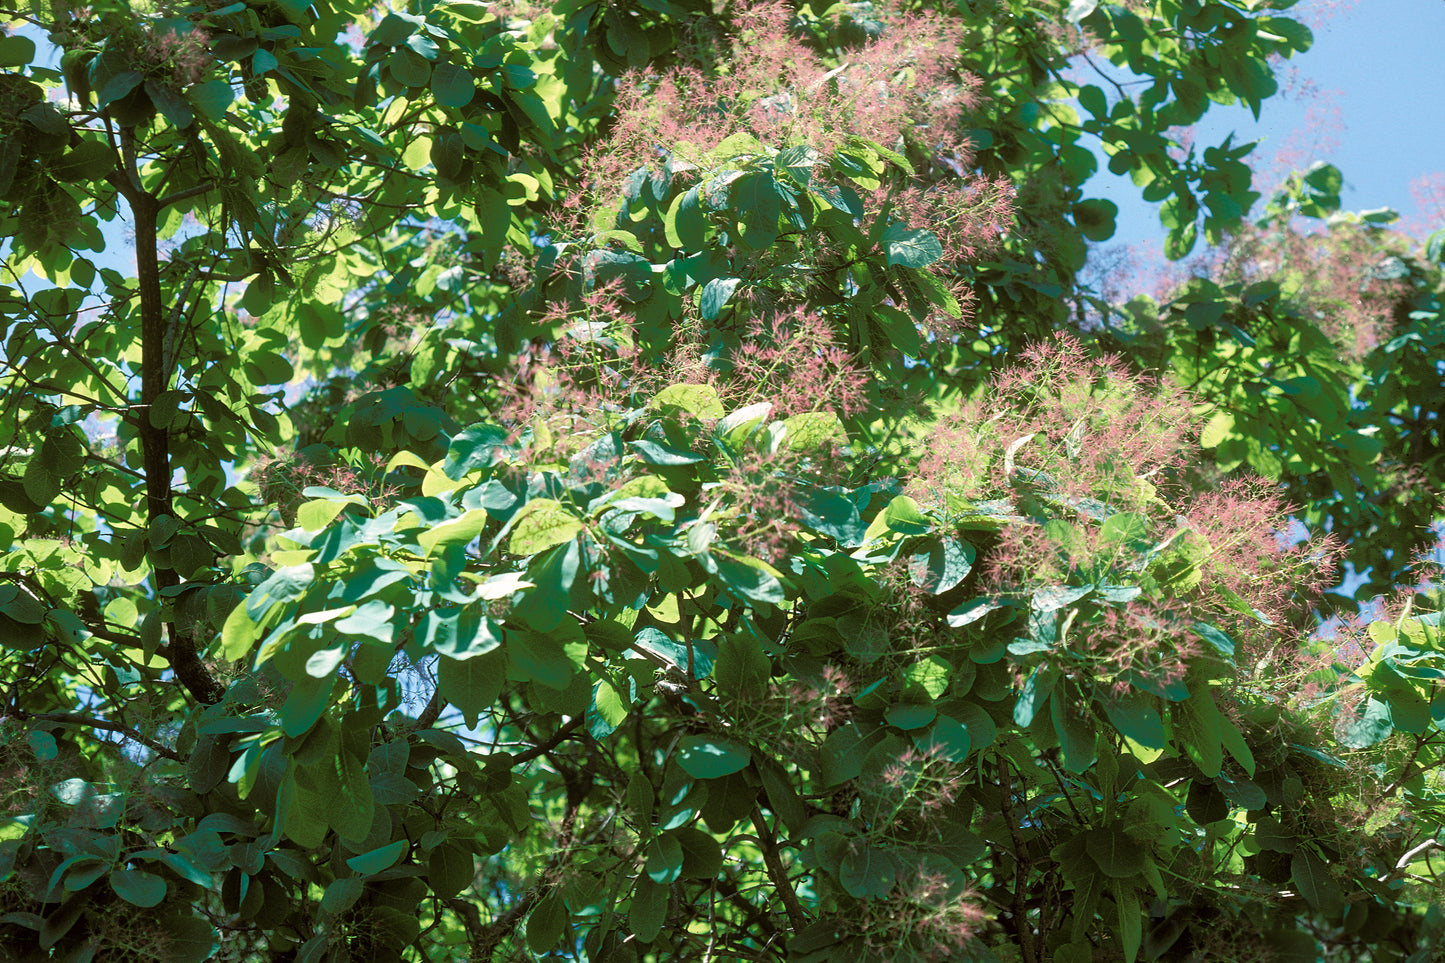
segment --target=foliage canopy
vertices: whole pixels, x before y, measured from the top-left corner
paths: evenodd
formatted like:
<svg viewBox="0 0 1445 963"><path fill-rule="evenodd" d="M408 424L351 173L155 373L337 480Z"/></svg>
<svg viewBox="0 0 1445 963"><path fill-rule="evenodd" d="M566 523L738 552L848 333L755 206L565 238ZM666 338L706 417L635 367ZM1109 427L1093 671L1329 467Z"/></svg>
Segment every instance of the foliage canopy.
<svg viewBox="0 0 1445 963"><path fill-rule="evenodd" d="M99 3L15 9L0 43L0 379L0 953L15 960L1096 960L1426 960L1445 933L1439 886L1445 665L1438 568L1427 564L1441 479L1441 233L1418 250L1380 212L1340 213L1340 171L1317 164L1262 200L1240 143L1194 149L1180 133L1216 105L1266 105L1278 63L1311 45L1287 0L1010 0L949 4L480 3ZM1191 278L1158 297L1090 282L1090 246L1111 237L1116 207L1087 193L1101 155L1158 207L1171 259L1210 246ZM1333 564L1343 558L1391 599L1376 622L1328 622ZM134 236L134 266L113 254L121 225Z"/></svg>

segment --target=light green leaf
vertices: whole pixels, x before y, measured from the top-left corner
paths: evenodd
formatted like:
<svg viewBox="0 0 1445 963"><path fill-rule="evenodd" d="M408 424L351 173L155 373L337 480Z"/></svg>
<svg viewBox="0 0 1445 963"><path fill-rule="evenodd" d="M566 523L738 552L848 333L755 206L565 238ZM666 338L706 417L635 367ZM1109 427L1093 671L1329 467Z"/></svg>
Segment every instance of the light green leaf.
<svg viewBox="0 0 1445 963"><path fill-rule="evenodd" d="M418 536L417 541L428 557L440 547L452 545L464 545L478 537L488 521L488 513L483 508L473 508L456 518L447 521L430 529Z"/></svg>
<svg viewBox="0 0 1445 963"><path fill-rule="evenodd" d="M531 556L572 539L583 527L582 522L554 499L541 498L528 501L513 518L508 540L508 550L514 555Z"/></svg>

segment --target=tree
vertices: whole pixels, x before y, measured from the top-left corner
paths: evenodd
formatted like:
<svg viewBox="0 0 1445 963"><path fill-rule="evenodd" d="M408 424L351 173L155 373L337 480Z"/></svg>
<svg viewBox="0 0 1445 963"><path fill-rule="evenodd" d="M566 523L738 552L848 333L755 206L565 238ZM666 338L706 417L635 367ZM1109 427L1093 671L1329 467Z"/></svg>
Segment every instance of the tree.
<svg viewBox="0 0 1445 963"><path fill-rule="evenodd" d="M1275 60L1309 48L1309 31L1264 2L784 6L654 2L505 8L462 0L401 8L263 2L10 10L17 28L0 39L0 222L5 242L4 455L0 455L1 945L12 959L1023 959L1427 959L1445 924L1438 902L1439 574L1406 563L1434 512L1402 479L1439 479L1438 426L1417 390L1439 381L1439 242L1414 255L1367 214L1308 234L1296 220L1337 210L1338 171L1302 172L1250 227L1249 144L1185 150L1170 133L1219 103L1267 101ZM1095 144L1156 203L1176 258L1204 239L1227 254L1166 302L1111 303L1081 280L1091 244L1112 235L1113 205L1085 196ZM1334 294L1267 265L1268 251L1307 250L1374 267L1379 334L1345 344ZM1336 555L1403 587L1389 618L1321 637L1317 615ZM122 221L135 235L133 273L104 254ZM1399 497L1353 496L1392 478Z"/></svg>

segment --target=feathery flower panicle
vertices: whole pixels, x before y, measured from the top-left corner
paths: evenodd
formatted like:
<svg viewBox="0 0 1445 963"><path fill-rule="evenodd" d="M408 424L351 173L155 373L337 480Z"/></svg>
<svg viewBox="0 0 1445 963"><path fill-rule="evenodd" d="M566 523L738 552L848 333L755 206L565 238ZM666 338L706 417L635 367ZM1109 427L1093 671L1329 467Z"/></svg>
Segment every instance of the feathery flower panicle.
<svg viewBox="0 0 1445 963"><path fill-rule="evenodd" d="M869 376L840 345L832 327L817 313L800 307L788 313L754 318L740 347L730 355L733 371L719 384L727 400L739 406L763 399L773 402L772 418L780 418L795 414L828 410L846 418L865 409Z"/></svg>
<svg viewBox="0 0 1445 963"><path fill-rule="evenodd" d="M853 925L859 929L871 953L881 960L902 959L927 963L947 963L952 960L973 958L968 952L969 945L981 934L989 916L977 893L938 873L920 870L898 883L888 897L881 902L865 901L859 907L860 917Z"/></svg>
<svg viewBox="0 0 1445 963"><path fill-rule="evenodd" d="M1021 600L1058 586L1129 586L1134 596L1089 602L1083 618L1059 614L1057 655L1070 673L1160 687L1180 682L1192 661L1205 652L1195 625L1203 622L1237 636L1237 665L1253 664L1278 643L1278 630L1332 578L1333 542L1291 538L1289 509L1266 482L1235 481L1198 491L1197 416L1186 394L1169 383L1132 373L1111 356L1093 358L1074 337L1060 336L1025 351L1019 363L1000 372L980 395L942 422L906 491L952 518L968 517L983 501L1010 505L1013 519L1002 524L981 568L978 593Z"/></svg>
<svg viewBox="0 0 1445 963"><path fill-rule="evenodd" d="M904 15L889 25L882 36L850 52L843 65L829 71L792 29L793 11L782 3L758 3L741 10L735 21L738 30L725 68L710 75L691 65L629 74L618 84L617 123L605 148L588 159L589 179L608 186L640 165L658 162L660 152L676 163L707 165L713 150L732 137L743 133L774 149L806 145L826 156L854 135L892 147L911 140L935 151L967 153L963 119L978 105L978 80L955 71L953 60L961 39L959 25L931 15Z"/></svg>
<svg viewBox="0 0 1445 963"><path fill-rule="evenodd" d="M274 506L287 527L295 525L297 509L306 501L305 489L312 486L326 487L347 494L360 493L374 504L384 504L397 494L399 488L384 481L379 461L365 472L346 464L324 464L313 461L303 452L278 450L272 454L261 458L249 470L249 480L258 487L262 503Z"/></svg>
<svg viewBox="0 0 1445 963"><path fill-rule="evenodd" d="M1157 497L1158 487L1169 483L1171 473L1180 468L1197 420L1187 399L1173 385L1129 373L1117 358L1092 358L1077 338L1061 336L1027 350L1018 365L1000 371L980 397L939 421L928 450L909 483L909 494L950 511L977 501L1012 497L1020 484L1041 490L1056 500L1090 499L1114 509L1158 514L1163 508Z"/></svg>
<svg viewBox="0 0 1445 963"><path fill-rule="evenodd" d="M610 212L621 180L639 170L666 170L675 177L705 180L711 172L749 158L793 148L811 148L820 162L812 176L823 179L830 157L851 140L872 141L891 151L911 146L935 161L914 179L911 195L894 197L897 188L883 187L865 221L883 214L917 227L935 230L949 262L962 263L995 244L1012 217L1012 189L1005 180L990 181L973 175L968 117L979 103L977 79L958 71L954 64L962 37L958 25L926 13L895 16L880 36L845 52L846 60L830 71L792 29L793 13L786 4L758 2L737 14L731 55L711 74L694 65L632 72L619 81L615 126L606 142L584 156L582 181L592 211ZM578 217L597 216L580 210Z"/></svg>
<svg viewBox="0 0 1445 963"><path fill-rule="evenodd" d="M209 48L211 37L205 30L195 27L181 33L173 29L146 24L142 28L142 37L136 53L148 70L165 73L173 83L182 87L201 82L216 61Z"/></svg>
<svg viewBox="0 0 1445 963"><path fill-rule="evenodd" d="M1408 279L1380 271L1383 234L1370 224L1341 222L1319 229L1298 229L1293 225L1282 225L1266 231L1249 226L1233 239L1214 275L1226 282L1250 283L1267 280L1281 284L1281 296L1291 301L1335 345L1343 359L1358 361L1390 337L1396 324L1395 305L1412 292ZM1405 253L1403 238L1398 251Z"/></svg>
<svg viewBox="0 0 1445 963"><path fill-rule="evenodd" d="M1216 490L1199 493L1190 502L1183 517L1190 531L1198 536L1207 549L1199 565L1204 584L1227 589L1271 624L1285 624L1301 598L1315 598L1334 578L1335 543L1329 537L1297 542L1287 537L1290 509L1273 486L1261 480L1228 480Z"/></svg>

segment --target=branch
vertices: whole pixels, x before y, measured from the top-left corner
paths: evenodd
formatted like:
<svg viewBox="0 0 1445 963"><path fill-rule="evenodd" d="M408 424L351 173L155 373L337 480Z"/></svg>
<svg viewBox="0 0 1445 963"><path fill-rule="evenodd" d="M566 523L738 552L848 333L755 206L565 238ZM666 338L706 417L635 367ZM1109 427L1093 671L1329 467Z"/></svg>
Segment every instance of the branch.
<svg viewBox="0 0 1445 963"><path fill-rule="evenodd" d="M428 702L415 721L415 726L418 730L431 728L436 722L447 703L441 694L438 686L433 692Z"/></svg>
<svg viewBox="0 0 1445 963"><path fill-rule="evenodd" d="M1025 845L1013 814L1012 791L1012 781L1008 771L1007 759L997 759L1001 810L1014 846L1015 873L1011 909L1016 935L1024 963L1039 963L1038 951L1027 919L1026 890L1027 875L1024 859Z"/></svg>
<svg viewBox="0 0 1445 963"><path fill-rule="evenodd" d="M121 127L120 138L127 174L112 170L108 178L131 207L135 234L136 272L140 298L141 332L141 407L148 412L168 385L170 374L165 362L166 319L162 295L158 254L158 204L155 196L143 189L136 164L134 134L131 128ZM153 524L161 516L174 514L171 487L172 471L168 428L156 428L148 416L139 418L137 428L142 447L148 521ZM165 653L177 678L193 698L204 705L219 702L225 692L200 659L197 639L173 621ZM181 583L178 572L168 567L156 567L153 571L157 595Z"/></svg>
<svg viewBox="0 0 1445 963"><path fill-rule="evenodd" d="M513 756L512 761L513 766L530 761L546 754L554 749L573 731L581 725L583 717L579 716L573 718L559 728L547 741Z"/></svg>
<svg viewBox="0 0 1445 963"><path fill-rule="evenodd" d="M803 930L808 921L779 856L776 838L758 807L754 806L752 813L752 820L758 831L758 839L768 874L782 900L795 936Z"/></svg>
<svg viewBox="0 0 1445 963"><path fill-rule="evenodd" d="M118 723L67 712L31 713L16 709L15 716L22 720L34 720L79 726L118 733L144 746L162 757L179 762L185 761L185 757L165 745L147 737L131 727Z"/></svg>
<svg viewBox="0 0 1445 963"><path fill-rule="evenodd" d="M204 183L177 191L157 201L157 209L163 209L171 205L190 198L207 193L217 187L214 181L208 181Z"/></svg>
<svg viewBox="0 0 1445 963"><path fill-rule="evenodd" d="M1405 852L1396 863L1392 876L1403 874L1406 867L1418 856L1432 848L1445 848L1445 845L1435 839L1431 838Z"/></svg>

